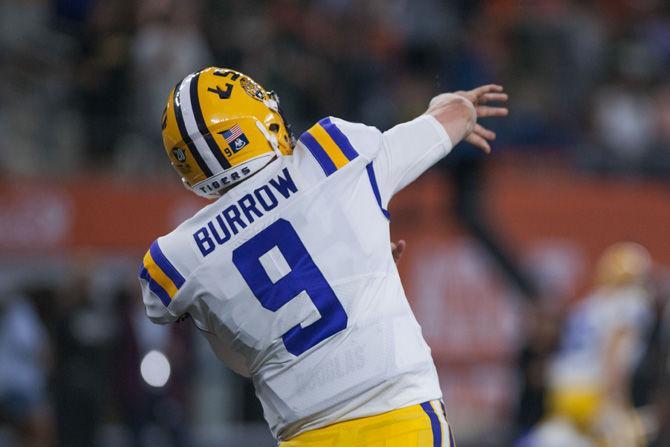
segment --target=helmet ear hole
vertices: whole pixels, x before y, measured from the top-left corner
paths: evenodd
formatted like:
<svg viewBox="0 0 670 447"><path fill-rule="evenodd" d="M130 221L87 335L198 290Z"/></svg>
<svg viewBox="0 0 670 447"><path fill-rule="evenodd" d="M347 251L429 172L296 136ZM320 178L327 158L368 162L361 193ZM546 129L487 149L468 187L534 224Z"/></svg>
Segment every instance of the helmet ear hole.
<svg viewBox="0 0 670 447"><path fill-rule="evenodd" d="M280 127L278 124L274 123L273 123L269 125L269 130L274 133L278 133L280 129Z"/></svg>

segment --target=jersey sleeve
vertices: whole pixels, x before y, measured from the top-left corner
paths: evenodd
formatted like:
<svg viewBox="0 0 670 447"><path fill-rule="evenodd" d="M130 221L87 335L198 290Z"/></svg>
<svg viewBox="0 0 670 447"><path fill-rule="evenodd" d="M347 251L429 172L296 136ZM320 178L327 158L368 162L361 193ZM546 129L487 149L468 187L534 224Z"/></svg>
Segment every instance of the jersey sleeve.
<svg viewBox="0 0 670 447"><path fill-rule="evenodd" d="M368 170L373 172L380 195L382 206L386 207L393 195L415 180L423 173L451 151L452 143L444 128L433 116L423 115L413 120L400 124L382 133L381 144L378 152L372 160Z"/></svg>
<svg viewBox="0 0 670 447"><path fill-rule="evenodd" d="M330 176L354 160L360 157L364 159L368 173L380 205L384 209L394 194L409 184L439 160L448 154L452 148L452 143L445 130L433 116L423 115L413 120L400 124L383 133L377 128L332 117L324 118L300 136L295 155L316 166L312 171L316 173L318 178Z"/></svg>
<svg viewBox="0 0 670 447"><path fill-rule="evenodd" d="M348 122L334 117L327 117L318 122L301 135L294 151L294 156L303 174L308 174L311 180L317 182L332 175L360 157L369 160L380 146L382 134L378 129L361 124Z"/></svg>
<svg viewBox="0 0 670 447"><path fill-rule="evenodd" d="M336 130L329 130L328 134L338 132L343 136L339 139L350 145L355 156L362 156L367 162L367 171L382 208L386 208L393 195L413 181L452 150L452 143L445 130L433 116L423 115L413 120L400 124L382 133L376 128L356 123L352 123L336 118L329 118L328 124Z"/></svg>
<svg viewBox="0 0 670 447"><path fill-rule="evenodd" d="M165 324L176 321L180 316L173 311L173 300L186 280L165 255L159 244L158 239L151 244L150 249L146 252L139 270L139 276L144 303L147 315L154 323Z"/></svg>

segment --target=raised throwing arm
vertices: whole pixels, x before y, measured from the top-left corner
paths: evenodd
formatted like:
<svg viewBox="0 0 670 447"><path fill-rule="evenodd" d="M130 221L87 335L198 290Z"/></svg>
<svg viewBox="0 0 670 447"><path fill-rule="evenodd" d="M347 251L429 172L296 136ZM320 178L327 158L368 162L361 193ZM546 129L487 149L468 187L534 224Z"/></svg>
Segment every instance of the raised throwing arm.
<svg viewBox="0 0 670 447"><path fill-rule="evenodd" d="M508 116L508 111L507 107L487 105L491 102L506 102L508 98L501 85L489 84L467 91L459 91L452 93L446 93L436 96L430 101L428 109L425 114L433 116L444 128L449 136L453 146L464 140L474 145L486 153L490 153L491 149L489 142L495 139L495 133L477 123L477 118Z"/></svg>

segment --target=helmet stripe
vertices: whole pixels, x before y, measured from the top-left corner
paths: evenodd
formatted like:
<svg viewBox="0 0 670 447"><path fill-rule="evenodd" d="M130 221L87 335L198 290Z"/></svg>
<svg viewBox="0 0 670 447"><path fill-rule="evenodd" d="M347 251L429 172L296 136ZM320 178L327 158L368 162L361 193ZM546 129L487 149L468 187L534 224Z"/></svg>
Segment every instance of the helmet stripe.
<svg viewBox="0 0 670 447"><path fill-rule="evenodd" d="M196 123L193 111L193 105L191 100L190 87L195 74L191 74L183 80L180 89L180 100L183 120L186 130L189 134L194 146L212 173L216 174L222 171L221 165L215 157L213 152L211 151L200 132Z"/></svg>
<svg viewBox="0 0 670 447"><path fill-rule="evenodd" d="M212 177L212 172L202 157L195 146L188 133L185 124L181 105L182 101L181 100L180 90L183 82L179 82L175 87L174 92L174 105L175 115L181 137L188 147L196 162L207 178L208 177Z"/></svg>
<svg viewBox="0 0 670 447"><path fill-rule="evenodd" d="M198 93L198 84L200 73L199 73L191 80L190 87L190 99L195 120L198 129L200 133L204 138L209 148L216 158L223 169L227 169L231 167L230 163L224 155L221 149L215 141L208 128L204 119L201 108Z"/></svg>

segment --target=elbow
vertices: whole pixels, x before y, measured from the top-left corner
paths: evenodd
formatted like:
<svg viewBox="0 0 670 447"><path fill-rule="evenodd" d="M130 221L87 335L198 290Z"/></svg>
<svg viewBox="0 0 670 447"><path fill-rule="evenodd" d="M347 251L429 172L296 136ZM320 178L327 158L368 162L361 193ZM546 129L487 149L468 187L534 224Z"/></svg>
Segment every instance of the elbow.
<svg viewBox="0 0 670 447"><path fill-rule="evenodd" d="M477 117L474 105L467 99L462 96L451 94L441 95L432 101L427 113L433 116L444 128L455 145L473 131Z"/></svg>

